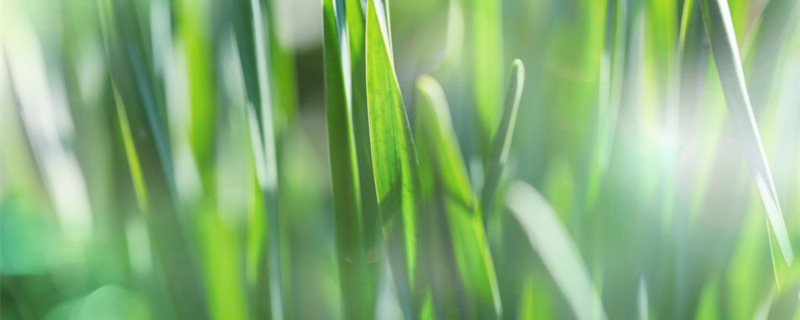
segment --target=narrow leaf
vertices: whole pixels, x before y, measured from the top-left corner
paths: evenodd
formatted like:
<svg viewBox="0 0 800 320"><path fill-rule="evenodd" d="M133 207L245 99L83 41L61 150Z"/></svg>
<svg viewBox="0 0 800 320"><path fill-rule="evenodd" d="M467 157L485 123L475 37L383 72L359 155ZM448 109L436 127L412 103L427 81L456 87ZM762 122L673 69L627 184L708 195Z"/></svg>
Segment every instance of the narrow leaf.
<svg viewBox="0 0 800 320"><path fill-rule="evenodd" d="M497 191L506 165L514 131L517 120L517 116L525 78L525 72L524 65L519 59L515 59L512 64L508 85L505 98L505 105L502 119L493 140L486 167L485 182L482 190L481 207L482 211L485 216L484 221L495 211L495 199L497 195Z"/></svg>
<svg viewBox="0 0 800 320"><path fill-rule="evenodd" d="M418 257L419 171L416 150L399 87L394 70L388 35L388 25L382 1L370 0L368 6L366 34L366 71L370 137L376 190L383 227L383 231L395 284L404 314L409 318L417 318L420 314L426 290L419 276L422 270L418 268Z"/></svg>
<svg viewBox="0 0 800 320"><path fill-rule="evenodd" d="M746 85L739 52L728 5L726 0L703 0L703 20L718 72L729 113L738 132L740 141L751 172L758 190L772 230L776 238L782 255L787 265L791 265L793 260L793 252L773 181L751 105Z"/></svg>
<svg viewBox="0 0 800 320"><path fill-rule="evenodd" d="M607 319L600 298L594 288L587 268L579 254L577 247L554 211L542 196L532 187L522 182L517 182L509 191L506 203L511 212L518 221L530 240L531 244L541 258L543 262L574 311L577 318L583 320L594 319L596 315L601 319Z"/></svg>
<svg viewBox="0 0 800 320"><path fill-rule="evenodd" d="M349 319L369 319L374 316L379 270L378 258L380 238L374 236L369 239L365 234L365 214L377 216L377 210L364 210L362 193L370 189L372 196L372 202L376 202L375 197L374 185L362 186L360 173L365 171L369 174L368 179L372 181L371 160L360 165L356 153L356 139L354 131L350 94L346 79L350 77L349 62L342 59L351 59L346 55L348 43L344 13L345 7L336 6L342 3L326 0L323 4L323 19L325 71L325 92L331 172L336 231L340 286L343 303L343 317ZM366 115L366 91L362 90L362 104ZM359 150L369 155L370 149ZM365 123L363 133L367 132L368 128ZM365 78L360 81L365 86ZM368 140L368 134L362 134Z"/></svg>
<svg viewBox="0 0 800 320"><path fill-rule="evenodd" d="M421 97L417 105L418 124L423 128L417 132L429 138L419 144L426 145L434 163L437 181L442 190L438 198L442 199L451 238L453 254L467 301L467 308L472 310L476 318L486 319L497 318L501 315L500 297L494 268L486 238L485 230L480 214L475 214L476 207L472 190L468 178L463 156L458 145L445 95L440 85L431 76L422 76L416 82Z"/></svg>
<svg viewBox="0 0 800 320"><path fill-rule="evenodd" d="M251 235L266 235L266 240L251 242L261 247L257 265L264 265L267 275L258 274L255 292L269 292L269 304L260 303L258 296L254 302L257 315L274 319L282 319L284 315L282 297L279 217L277 200L278 186L276 149L270 84L269 80L270 68L268 56L269 31L265 32L272 25L266 25L262 16L263 10L260 0L236 0L231 2L231 12L235 35L247 97L247 117L249 121L250 136L256 170L256 178L261 191L261 200L264 204L266 219L266 226L258 224L253 225Z"/></svg>

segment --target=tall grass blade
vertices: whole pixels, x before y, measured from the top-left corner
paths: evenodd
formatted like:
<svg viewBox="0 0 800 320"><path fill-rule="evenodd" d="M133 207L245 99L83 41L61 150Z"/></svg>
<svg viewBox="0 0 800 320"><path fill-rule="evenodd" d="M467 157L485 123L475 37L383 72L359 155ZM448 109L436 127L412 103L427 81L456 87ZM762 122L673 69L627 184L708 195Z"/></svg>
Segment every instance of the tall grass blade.
<svg viewBox="0 0 800 320"><path fill-rule="evenodd" d="M191 1L179 0L178 17L180 36L184 43L188 75L190 104L191 108L191 121L189 129L190 144L194 153L204 192L208 192L214 189L213 172L214 144L216 129L216 111L215 76L213 68L212 40L207 29L211 4L207 1Z"/></svg>
<svg viewBox="0 0 800 320"><path fill-rule="evenodd" d="M262 271L258 273L254 291L259 292L268 292L270 304L254 302L257 308L256 314L259 318L269 316L273 319L282 319L284 315L282 298L279 217L277 199L278 188L277 163L271 94L269 81L270 67L267 54L271 50L267 46L269 32L264 32L269 26L264 24L262 3L258 0L237 0L231 2L231 11L234 30L244 81L247 100L247 116L249 120L250 137L254 155L256 177L262 198L256 201L263 201L266 225L254 225L251 234L266 234L266 240L253 242L260 247L257 265L267 271L265 276Z"/></svg>
<svg viewBox="0 0 800 320"><path fill-rule="evenodd" d="M277 1L272 0L262 2L265 22L267 26L265 31L267 40L267 62L270 67L268 76L270 85L273 88L271 96L271 103L275 106L273 110L274 131L276 136L280 137L281 135L296 117L297 113L297 94L298 90L297 85L297 76L295 70L295 58L292 50L279 35L279 28L282 24L278 22L279 14L277 11Z"/></svg>
<svg viewBox="0 0 800 320"><path fill-rule="evenodd" d="M340 280L340 290L343 302L343 317L349 319L369 319L374 317L379 270L379 229L373 231L373 236L369 240L366 234L367 222L365 215L379 216L376 209L366 210L361 202L368 200L361 196L370 189L374 203L374 181L368 186L361 186L363 171L368 173L368 182L372 181L372 162L359 162L356 152L360 151L369 155L370 149L356 149L356 137L354 129L353 100L359 100L366 114L366 93L364 87L361 92L361 99L353 99L347 83L351 75L347 66L356 67L349 63L348 47L359 41L357 36L348 42L345 18L345 8L340 1L327 0L323 2L326 113L327 115L329 152L334 195L333 199L336 225L338 261ZM362 134L368 140L368 127L364 127ZM357 80L362 86L366 85L366 79ZM363 56L360 62L364 71ZM379 226L374 219L372 224Z"/></svg>
<svg viewBox="0 0 800 320"><path fill-rule="evenodd" d="M419 197L419 166L415 147L406 112L393 66L388 34L388 23L382 1L370 0L368 5L366 31L366 63L367 97L369 116L369 131L377 196L382 221L383 231L395 284L403 311L407 318L416 318L423 317L425 296L428 290L421 276L422 271L419 267L419 225L418 218L420 214Z"/></svg>
<svg viewBox="0 0 800 320"><path fill-rule="evenodd" d="M164 106L154 85L152 65L140 26L136 5L132 0L114 1L98 0L101 22L112 81L115 91L117 108L120 112L121 127L130 129L130 134L126 134L126 149L130 163L134 181L141 181L136 189L143 195L140 208L145 215L155 262L165 281L164 285L175 308L175 314L181 318L204 319L208 316L206 302L201 294L203 283L199 274L193 248L187 242L187 236L179 218L182 210L178 200L163 114ZM141 171L135 168L135 162L141 166Z"/></svg>
<svg viewBox="0 0 800 320"><path fill-rule="evenodd" d="M497 281L481 215L476 212L477 208L464 161L453 127L449 109L443 90L436 80L429 76L422 76L417 81L419 96L417 107L418 125L422 127L417 133L429 138L419 143L420 148L427 147L435 167L437 184L442 190L438 196L442 199L451 238L453 254L466 298L467 309L471 311L470 315L475 318L486 319L501 317L501 306Z"/></svg>
<svg viewBox="0 0 800 320"><path fill-rule="evenodd" d="M484 185L482 190L480 206L484 216L485 223L495 210L497 205L495 200L505 167L508 160L508 156L517 119L518 111L525 80L525 70L524 65L521 60L515 59L512 64L506 93L503 113L501 121L494 136L486 165L486 173L484 177Z"/></svg>
<svg viewBox="0 0 800 320"><path fill-rule="evenodd" d="M367 104L366 63L366 20L364 6L365 2L360 0L344 0L347 35L346 39L349 44L349 57L346 48L342 48L342 55L344 59L349 59L349 70L344 68L345 76L348 80L349 86L345 88L350 96L350 109L358 172L359 197L361 212L360 220L361 226L360 231L363 236L363 245L362 250L365 258L372 264L365 270L361 274L365 289L364 293L373 299L377 291L376 281L380 270L376 262L380 258L381 226L372 163L371 145L369 131L369 117ZM363 308L364 313L374 308ZM371 301L364 297L361 301Z"/></svg>
<svg viewBox="0 0 800 320"><path fill-rule="evenodd" d="M188 205L189 210L194 213L193 217L203 257L207 294L211 316L216 319L245 319L246 313L243 285L240 281L235 238L229 225L220 218L223 210L219 205L216 159L217 153L217 126L218 112L216 88L218 87L214 64L216 60L214 34L210 28L214 3L209 1L190 1L182 0L177 3L177 21L186 59L191 121L189 125L189 145L192 151L199 176L202 193L202 198ZM179 108L172 104L170 108Z"/></svg>
<svg viewBox="0 0 800 320"><path fill-rule="evenodd" d="M480 132L479 136L483 159L486 160L491 150L491 146L499 124L501 112L498 107L501 102L502 60L502 6L500 0L468 0L472 27L470 31L472 44L473 91L476 111Z"/></svg>
<svg viewBox="0 0 800 320"><path fill-rule="evenodd" d="M574 242L554 211L542 196L532 187L522 182L517 182L509 191L506 203L511 212L519 222L522 228L526 233L532 245L569 303L578 319L585 320L598 318L607 319L603 309L600 298L594 288L587 268L582 259Z"/></svg>
<svg viewBox="0 0 800 320"><path fill-rule="evenodd" d="M718 72L729 113L738 132L740 141L746 158L767 215L771 229L775 236L782 256L787 264L791 266L794 256L775 188L751 105L746 85L745 80L727 1L723 0L703 0L703 20Z"/></svg>

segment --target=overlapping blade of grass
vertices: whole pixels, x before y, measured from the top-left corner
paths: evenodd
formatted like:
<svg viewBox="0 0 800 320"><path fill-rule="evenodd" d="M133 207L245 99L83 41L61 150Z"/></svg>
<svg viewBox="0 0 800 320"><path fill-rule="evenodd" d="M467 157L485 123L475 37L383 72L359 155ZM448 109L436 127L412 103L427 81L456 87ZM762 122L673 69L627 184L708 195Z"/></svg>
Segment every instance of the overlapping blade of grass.
<svg viewBox="0 0 800 320"><path fill-rule="evenodd" d="M126 151L140 201L140 209L144 212L157 271L161 275L176 315L181 318L204 319L208 317L206 303L202 295L203 287L191 245L187 243L187 237L179 218L181 210L177 195L165 128L164 119L160 114L164 108L154 85L151 63L148 59L149 53L145 45L134 1L113 1L99 0L102 27L112 82L114 86L119 118L124 132ZM165 310L164 316L171 313Z"/></svg>
<svg viewBox="0 0 800 320"><path fill-rule="evenodd" d="M350 87L346 87L351 97L351 103L350 107L355 144L355 149L358 166L358 179L362 225L360 231L363 235L363 253L366 260L371 264L363 274L365 282L369 278L372 283L364 285L368 291L364 292L373 298L377 292L376 286L380 268L376 265L380 255L381 233L381 225L372 164L372 158L367 100L366 67L366 50L365 43L366 39L364 2L360 0L345 0L345 18L347 26L349 49L349 57L345 56L350 62L349 74L344 75L349 78ZM387 11L388 18L388 7L385 7Z"/></svg>
<svg viewBox="0 0 800 320"><path fill-rule="evenodd" d="M506 203L511 212L519 222L522 228L526 233L534 249L541 258L544 264L569 303L578 319L606 319L605 311L602 306L600 298L594 288L586 266L583 261L576 246L556 214L543 197L532 187L519 181L509 191Z"/></svg>
<svg viewBox="0 0 800 320"><path fill-rule="evenodd" d="M502 119L492 141L491 148L487 158L484 184L481 194L481 200L480 207L485 223L496 209L496 205L495 201L508 157L513 135L517 120L517 116L525 78L525 71L523 63L518 59L513 61L506 93L504 109Z"/></svg>
<svg viewBox="0 0 800 320"><path fill-rule="evenodd" d="M377 207L371 161L359 161L358 151L371 160L369 147L368 122L363 125L361 132L368 146L364 149L357 148L358 137L355 133L354 109L361 107L366 118L366 79L363 52L363 39L357 36L348 39L345 15L356 10L361 19L353 14L354 23L350 24L350 32L356 35L363 34L363 16L358 2L348 1L352 10L346 10L341 1L325 0L323 4L323 18L325 73L325 93L334 208L336 225L338 261L340 278L340 290L343 302L343 317L349 319L369 319L374 316L376 299L379 267L378 261L380 238ZM348 47L362 53L358 63L349 64ZM361 70L361 79L351 76L350 69L345 66ZM351 94L350 88L361 85L360 93Z"/></svg>
<svg viewBox="0 0 800 320"><path fill-rule="evenodd" d="M257 272L252 295L255 317L270 317L274 319L282 319L284 314L282 292L279 220L277 199L278 187L275 138L269 76L267 40L264 31L266 27L262 17L263 9L260 0L231 0L231 11L234 30L244 82L247 99L247 114L256 172L256 180L261 193L255 202L262 202L265 212L255 212L258 216L254 217L251 227L250 237L259 237L250 243L258 247L250 250L257 255L250 258L256 260ZM263 303L263 295L267 295L270 303Z"/></svg>
<svg viewBox="0 0 800 320"><path fill-rule="evenodd" d="M394 70L388 35L388 25L382 1L370 0L368 5L366 31L366 63L367 97L369 116L369 131L377 196L387 250L395 284L403 311L407 318L424 318L431 315L426 303L429 289L421 275L423 271L419 266L419 224L418 219L420 214L419 195L420 179L417 155L406 112Z"/></svg>
<svg viewBox="0 0 800 320"><path fill-rule="evenodd" d="M365 27L365 11L362 6L363 2L359 0L344 0L346 9L345 16L347 28L349 47L349 55L350 63L349 78L350 85L347 89L351 97L351 109L356 151L356 156L358 164L358 174L361 197L360 201L363 214L361 218L363 222L363 232L365 244L364 250L371 252L372 260L377 259L380 251L380 218L378 213L378 205L375 187L375 181L372 168L372 157L369 132L369 119L367 103L366 64L365 57L366 53L365 42L366 38ZM373 276L377 276L377 269L375 269ZM385 7L388 15L388 7Z"/></svg>
<svg viewBox="0 0 800 320"><path fill-rule="evenodd" d="M758 191L762 200L769 224L778 244L782 256L787 265L791 265L794 258L788 234L758 129L753 113L746 85L740 57L728 7L727 2L723 0L703 0L703 21L717 68L728 110L739 135L740 144L743 150Z"/></svg>
<svg viewBox="0 0 800 320"><path fill-rule="evenodd" d="M474 100L479 128L479 139L484 160L488 159L492 147L493 139L499 124L501 112L498 107L501 102L502 64L502 11L501 0L469 0L469 7L471 27L470 31L472 48L472 72Z"/></svg>
<svg viewBox="0 0 800 320"><path fill-rule="evenodd" d="M487 243L485 231L480 214L476 213L477 207L464 162L453 127L448 105L443 90L436 80L429 76L423 76L416 81L420 99L417 105L418 125L422 128L416 132L428 138L419 143L420 148L426 145L435 167L437 184L442 190L438 196L443 203L451 238L453 254L466 300L466 309L470 311L465 317L484 319L493 319L501 316L500 298L493 264Z"/></svg>

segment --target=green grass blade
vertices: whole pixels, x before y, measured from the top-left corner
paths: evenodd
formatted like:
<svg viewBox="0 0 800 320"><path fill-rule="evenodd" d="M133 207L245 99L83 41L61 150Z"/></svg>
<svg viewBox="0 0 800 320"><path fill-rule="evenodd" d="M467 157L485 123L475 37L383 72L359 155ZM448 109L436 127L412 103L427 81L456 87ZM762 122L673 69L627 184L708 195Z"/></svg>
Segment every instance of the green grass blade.
<svg viewBox="0 0 800 320"><path fill-rule="evenodd" d="M449 196L460 202L465 206L469 208L473 207L474 197L470 184L466 166L453 127L450 112L443 90L437 81L429 76L423 76L417 79L417 89L421 97L418 101L418 120L423 132L432 142L430 146L438 152L433 153L437 163L437 167L440 172L439 175Z"/></svg>
<svg viewBox="0 0 800 320"><path fill-rule="evenodd" d="M394 70L388 35L388 25L382 1L371 0L368 5L366 35L366 71L370 137L376 190L389 259L401 307L408 318L421 318L427 289L420 276L418 243L419 188L420 179L417 155L406 112Z"/></svg>
<svg viewBox="0 0 800 320"><path fill-rule="evenodd" d="M281 40L279 29L277 6L275 0L269 0L262 3L264 14L265 23L268 24L265 31L268 44L268 63L270 67L269 77L270 85L274 88L271 103L275 106L273 111L276 136L280 137L281 135L292 122L296 116L297 112L297 81L295 69L295 59L294 54L291 49Z"/></svg>
<svg viewBox="0 0 800 320"><path fill-rule="evenodd" d="M139 197L148 227L154 260L166 282L165 286L172 302L177 316L182 318L207 319L206 302L203 297L202 281L190 246L179 217L182 209L178 201L164 121L160 114L164 108L154 85L151 62L147 59L149 52L144 44L134 2L130 1L102 1L98 2L112 82L116 92L116 104L120 111L120 127L130 129L130 133L122 133L128 138L125 142L128 159L136 159L130 163L132 172L137 183L136 190L146 196ZM136 162L141 166L141 170L136 169Z"/></svg>
<svg viewBox="0 0 800 320"><path fill-rule="evenodd" d="M500 0L469 0L471 16L472 55L473 88L476 112L480 131L479 135L483 159L488 159L500 120L501 111L497 109L501 102L502 64L502 8Z"/></svg>
<svg viewBox="0 0 800 320"><path fill-rule="evenodd" d="M372 164L372 157L369 130L369 117L367 103L366 65L366 54L365 11L363 7L364 2L360 0L344 0L349 48L349 54L350 63L349 78L350 87L348 89L351 96L351 113L355 144L358 172L362 227L363 241L363 250L370 261L376 261L380 255L381 249L381 225ZM379 274L378 266L370 266L369 273L363 273L373 282L367 286L370 296L374 298L377 288L375 280Z"/></svg>
<svg viewBox="0 0 800 320"><path fill-rule="evenodd" d="M342 46L348 46L344 21L345 9L339 1L335 4L333 0L325 0L323 4L326 114L327 113L329 151L334 198L333 196L336 227L338 260L340 280L340 290L343 302L343 317L349 319L371 319L375 313L379 264L377 260L379 255L380 229L370 238L366 235L365 228L369 225L365 215L378 216L376 209L364 210L362 192L366 193L369 186L362 187L361 173L366 170L369 175L367 179L372 180L371 160L359 167L354 129L353 110L345 78L351 77L344 60L351 58L342 54L349 52ZM361 101L366 112L366 93L363 89ZM373 183L372 188L372 203L376 203ZM354 37L349 44L352 48L358 37ZM357 150L369 155L369 148ZM366 78L360 81L362 86L366 84ZM362 132L366 133L369 127L365 127ZM371 223L378 227L377 221Z"/></svg>
<svg viewBox="0 0 800 320"><path fill-rule="evenodd" d="M603 309L600 298L594 288L587 268L582 259L574 242L554 211L542 196L532 187L519 181L510 189L507 199L508 207L527 235L531 243L574 311L576 317L581 320L596 319L607 319Z"/></svg>
<svg viewBox="0 0 800 320"><path fill-rule="evenodd" d="M624 70L626 47L626 28L628 24L627 0L608 1L608 12L610 16L613 12L613 19L607 19L604 48L601 63L599 92L598 97L598 106L595 142L587 189L587 199L588 207L592 208L595 204L602 178L607 174L616 129L619 107L622 102Z"/></svg>
<svg viewBox="0 0 800 320"><path fill-rule="evenodd" d="M473 192L469 183L466 166L455 135L447 102L443 90L436 80L429 76L424 76L416 80L420 98L417 105L418 124L422 128L417 132L429 138L419 143L419 147L427 146L427 151L435 164L436 177L443 189L440 196L443 200L456 264L460 277L469 310L475 310L471 313L477 318L486 319L501 317L501 308L499 292L493 264L487 243L485 231L480 214L475 214L476 207Z"/></svg>
<svg viewBox="0 0 800 320"><path fill-rule="evenodd" d="M361 198L362 215L365 246L364 250L371 252L373 256L377 257L380 250L380 239L381 235L380 222L380 217L378 213L378 202L375 189L375 181L372 169L372 158L369 131L369 119L367 103L367 97L365 47L365 10L362 9L362 0L344 0L346 9L345 15L349 46L350 72L349 77L351 100L351 108L357 160L358 164L358 174ZM375 268L373 276L378 276Z"/></svg>
<svg viewBox="0 0 800 320"><path fill-rule="evenodd" d="M781 254L788 266L793 262L793 253L772 177L749 99L739 53L727 2L723 0L703 0L703 20L718 72L729 113L738 132L742 147L766 212L769 223L778 243Z"/></svg>
<svg viewBox="0 0 800 320"><path fill-rule="evenodd" d="M508 85L505 98L505 104L502 119L492 142L491 148L486 165L486 173L481 198L481 209L484 215L484 222L488 219L496 209L496 205L495 200L508 157L509 152L516 123L519 106L525 79L525 71L523 63L518 58L512 64Z"/></svg>
<svg viewBox="0 0 800 320"><path fill-rule="evenodd" d="M260 189L266 217L266 225L253 225L251 234L266 234L266 243L257 241L252 243L262 247L260 251L258 265L265 264L267 275L259 273L257 276L255 292L269 292L269 304L263 304L257 297L254 303L258 317L271 316L272 319L283 319L284 313L281 268L279 218L277 199L278 188L277 163L271 94L269 79L270 69L268 53L269 31L265 34L265 28L273 26L266 26L262 15L264 10L259 0L237 0L231 2L236 41L243 74L247 98L247 114L249 121L250 137L254 155L257 181Z"/></svg>
<svg viewBox="0 0 800 320"><path fill-rule="evenodd" d="M216 130L216 111L215 76L213 66L212 43L208 26L210 3L206 1L193 2L181 0L179 4L178 16L180 36L184 43L188 74L191 121L189 129L190 144L192 148L204 191L209 192L214 189L213 159L214 155L214 142Z"/></svg>

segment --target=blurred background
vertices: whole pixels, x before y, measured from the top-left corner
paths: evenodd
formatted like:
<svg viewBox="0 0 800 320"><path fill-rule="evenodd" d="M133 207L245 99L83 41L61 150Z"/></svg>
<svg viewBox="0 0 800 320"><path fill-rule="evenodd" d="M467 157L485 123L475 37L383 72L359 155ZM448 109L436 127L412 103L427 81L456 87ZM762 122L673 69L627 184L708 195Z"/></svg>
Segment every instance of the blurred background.
<svg viewBox="0 0 800 320"><path fill-rule="evenodd" d="M395 68L410 120L415 119L414 80L429 73L444 87L459 142L469 168L479 168L484 126L478 121L484 99L500 101L513 58L525 62L526 77L511 153L511 178L532 184L550 202L581 253L609 319L800 319L800 26L800 8L795 0L728 0L753 109L795 256L791 266L779 254L729 114L709 44L702 34L692 43L696 56L681 55L680 38L693 36L683 29L685 0L501 0L396 0L389 2ZM253 196L256 175L246 108L245 85L234 33L237 16L227 0L1 0L0 90L0 316L4 319L166 319L177 317L162 288L175 284L187 287L214 319L255 319L252 309L261 303L249 289L260 270L254 257L264 236L263 205ZM341 310L324 99L321 0L261 0L272 70L269 76L276 151L283 312L288 319L339 319ZM512 224L492 244L505 319L576 317L521 228ZM388 271L382 272L375 317L383 319L402 318ZM115 29L135 34L134 50L115 50ZM166 265L186 272L175 279L158 270ZM117 62L121 55L142 63L121 68ZM146 104L155 104L154 113L129 111ZM133 88L145 88L140 100L131 99ZM481 179L478 170L470 170L471 179Z"/></svg>

